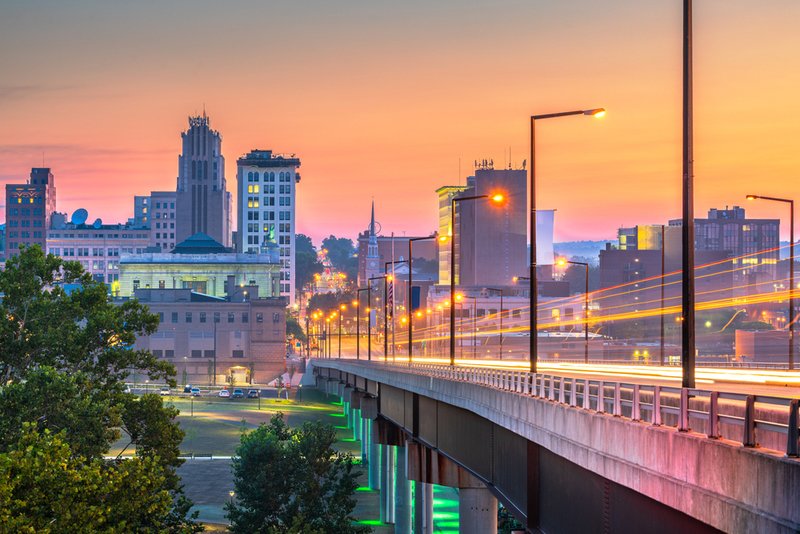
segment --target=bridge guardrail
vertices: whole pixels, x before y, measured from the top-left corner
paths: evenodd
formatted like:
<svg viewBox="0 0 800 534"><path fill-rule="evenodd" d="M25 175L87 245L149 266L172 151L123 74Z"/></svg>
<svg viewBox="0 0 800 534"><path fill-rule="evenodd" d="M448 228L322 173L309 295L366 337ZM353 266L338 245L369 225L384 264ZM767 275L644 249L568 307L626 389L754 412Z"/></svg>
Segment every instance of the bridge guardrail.
<svg viewBox="0 0 800 534"><path fill-rule="evenodd" d="M697 389L583 379L557 376L552 374L473 367L415 363L389 363L384 365L439 378L467 382L601 413L609 413L615 417L624 417L622 409L630 409L630 420L644 422L642 411L650 412L650 425L662 426L663 414L677 415L678 431L690 431L689 418L702 419L706 424L706 436L711 439L722 438L740 442L746 447L757 447L756 431L765 431L786 435L786 456L796 458L800 453L800 399L722 392ZM788 407L787 424L756 419L756 403L773 407ZM741 403L744 407L744 417L720 414L720 400ZM742 428L741 439L721 434L722 423ZM702 398L708 405L708 411L690 408L690 399ZM679 399L678 407L662 403L662 394L672 395ZM613 389L613 393L607 397L606 388Z"/></svg>

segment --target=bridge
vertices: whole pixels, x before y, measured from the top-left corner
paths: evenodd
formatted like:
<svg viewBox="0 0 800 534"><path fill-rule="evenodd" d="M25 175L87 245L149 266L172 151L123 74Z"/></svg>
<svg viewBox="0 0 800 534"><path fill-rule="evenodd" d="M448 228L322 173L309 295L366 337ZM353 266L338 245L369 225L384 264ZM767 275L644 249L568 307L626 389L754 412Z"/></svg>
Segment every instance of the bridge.
<svg viewBox="0 0 800 534"><path fill-rule="evenodd" d="M341 397L355 438L361 440L363 462L368 465L370 488L381 490L381 518L401 533L432 533L432 484L458 488L460 533L496 533L498 501L523 525L526 533L671 533L675 532L778 533L800 532L799 389L774 385L759 379L748 384L743 377L728 377L730 383L708 380L700 390L677 387L663 377L648 377L613 369L606 373L569 370L533 374L520 369L465 364L453 366L427 362L384 362L347 359L317 359L310 362L319 387Z"/></svg>

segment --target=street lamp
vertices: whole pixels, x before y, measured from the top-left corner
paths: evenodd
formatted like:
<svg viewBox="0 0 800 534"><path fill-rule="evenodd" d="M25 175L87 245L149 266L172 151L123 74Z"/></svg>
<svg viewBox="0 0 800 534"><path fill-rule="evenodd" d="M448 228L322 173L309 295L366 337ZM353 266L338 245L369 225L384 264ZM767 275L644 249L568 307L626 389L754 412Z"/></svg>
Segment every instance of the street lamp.
<svg viewBox="0 0 800 534"><path fill-rule="evenodd" d="M229 491L231 507L231 512L233 509L233 498L235 494L235 492L233 491ZM232 526L232 517L231 515L230 523Z"/></svg>
<svg viewBox="0 0 800 534"><path fill-rule="evenodd" d="M357 300L352 303L356 307L357 315L356 325L357 327L357 359L360 359L360 295L362 291L368 291L368 288L361 288L356 290L357 292Z"/></svg>
<svg viewBox="0 0 800 534"><path fill-rule="evenodd" d="M762 196L752 195L747 195L747 200L753 200L760 199L788 203L790 206L790 250L789 273L789 284L790 288L789 295L789 356L788 365L790 371L794 369L794 332L795 313L793 293L794 293L794 226L794 213L793 200Z"/></svg>
<svg viewBox="0 0 800 534"><path fill-rule="evenodd" d="M405 263L405 260L399 260L395 261L385 262L384 272L390 282L392 282L391 308L392 326L392 342L393 362L395 358L395 353L394 334L395 330L394 317L395 305L394 282L394 276L388 274L388 266L392 264L393 268L392 274L394 271L394 265L400 263ZM385 350L388 350L388 322L385 320ZM384 298L384 308L387 312L387 318L388 320L389 300L385 291Z"/></svg>
<svg viewBox="0 0 800 534"><path fill-rule="evenodd" d="M370 301L368 311L371 309L371 280L384 280L384 344L385 356L384 360L388 361L388 320L386 314L387 286L389 281L391 281L391 276L380 276L378 277L368 278L369 297ZM371 360L371 336L368 346L368 359ZM371 323L370 325L370 335L371 333ZM370 324L371 322L371 314L370 317Z"/></svg>
<svg viewBox="0 0 800 534"><path fill-rule="evenodd" d="M498 203L505 200L505 196L498 192L491 195L481 195L458 198L453 198L451 202L451 227L452 231L450 257L450 301L454 303L455 295L455 214L456 203L471 200L486 198L491 198L491 200ZM450 365L455 366L455 305L452 305L450 311Z"/></svg>
<svg viewBox="0 0 800 534"><path fill-rule="evenodd" d="M338 358L341 359L341 342L342 330L342 326L341 322L343 314L340 311L339 316L339 326L338 349ZM342 304L341 306L340 304L340 310L345 312L346 308L346 305Z"/></svg>
<svg viewBox="0 0 800 534"><path fill-rule="evenodd" d="M424 240L437 239L441 242L448 240L446 236L440 236L434 235L428 237L410 238L409 241L409 254L408 258L409 272L409 283L408 288L409 295L408 299L409 303L408 310L409 317L408 324L408 345L409 365L411 365L412 358L413 324L413 274L412 263L413 259L412 252L412 246L414 241L420 241Z"/></svg>
<svg viewBox="0 0 800 534"><path fill-rule="evenodd" d="M545 119L576 115L581 115L601 117L606 113L604 108L595 108L597 109L582 110L531 116L531 148L530 185L530 202L531 206L530 221L531 241L530 266L530 372L536 374L538 354L537 310L538 290L537 292L536 257L537 252L536 245L536 184L535 135L535 121Z"/></svg>
<svg viewBox="0 0 800 534"><path fill-rule="evenodd" d="M584 304L584 315L585 323L584 327L585 349L585 364L588 364L589 358L589 341L588 337L589 331L589 302L588 297L589 293L588 286L588 263L581 262L562 259L559 259L556 263L560 266L565 266L566 264L583 265L585 269L585 281Z"/></svg>
<svg viewBox="0 0 800 534"><path fill-rule="evenodd" d="M473 323L473 338L472 342L473 346L473 359L476 359L476 333L477 325L476 321L477 319L477 297L473 297L460 294L456 294L456 300L461 300L464 298L468 298L473 300L473 311L472 315ZM463 303L462 305L462 325L463 323ZM462 337L462 348L463 346L463 335ZM463 347L462 349L462 359L463 357Z"/></svg>

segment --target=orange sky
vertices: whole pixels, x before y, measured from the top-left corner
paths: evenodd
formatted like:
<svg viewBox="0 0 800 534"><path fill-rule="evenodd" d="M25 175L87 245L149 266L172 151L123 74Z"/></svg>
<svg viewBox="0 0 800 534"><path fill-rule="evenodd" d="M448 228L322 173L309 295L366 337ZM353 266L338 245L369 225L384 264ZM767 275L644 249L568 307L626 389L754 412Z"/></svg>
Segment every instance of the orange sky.
<svg viewBox="0 0 800 534"><path fill-rule="evenodd" d="M297 207L297 230L318 239L331 234L353 238L367 226L371 198L385 233L427 234L437 228L436 188L466 180L476 159L493 159L497 168L506 165L509 147L515 167L529 157L529 115L599 106L609 109L604 119L572 117L539 123L537 133L538 207L556 209L556 240L613 239L619 225L660 224L680 216L681 1L466 1L220 2L31 2L6 0L0 11L0 178L6 183L22 180L44 159L56 176L59 212L87 207L89 218L121 223L133 215L132 195L175 188L181 131L187 128L187 116L207 109L213 127L222 133L229 191L235 192L236 158L254 148L296 153L302 161ZM795 0L754 2L710 0L695 3L695 137L696 213L743 203L747 193L800 199L800 123L795 109L800 90L800 4ZM787 218L784 207L765 202L746 204L750 216Z"/></svg>

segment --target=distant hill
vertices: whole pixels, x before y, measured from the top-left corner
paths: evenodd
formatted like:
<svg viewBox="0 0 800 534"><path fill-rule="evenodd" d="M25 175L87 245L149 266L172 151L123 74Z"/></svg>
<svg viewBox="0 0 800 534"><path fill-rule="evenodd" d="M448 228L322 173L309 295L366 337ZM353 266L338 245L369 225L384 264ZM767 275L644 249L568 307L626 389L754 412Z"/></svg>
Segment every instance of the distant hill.
<svg viewBox="0 0 800 534"><path fill-rule="evenodd" d="M610 241L586 241L568 242L554 243L554 250L557 255L569 258L577 256L581 256L590 259L590 263L597 265L599 261L599 251L605 248L606 243L611 242L613 246L617 244L616 240Z"/></svg>

